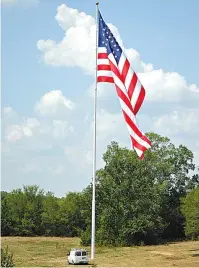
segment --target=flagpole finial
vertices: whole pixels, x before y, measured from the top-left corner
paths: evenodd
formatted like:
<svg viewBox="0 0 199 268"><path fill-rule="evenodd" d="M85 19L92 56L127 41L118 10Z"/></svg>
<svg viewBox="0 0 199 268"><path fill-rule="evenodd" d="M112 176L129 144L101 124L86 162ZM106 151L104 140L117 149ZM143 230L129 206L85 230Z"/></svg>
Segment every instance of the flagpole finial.
<svg viewBox="0 0 199 268"><path fill-rule="evenodd" d="M99 4L99 2L96 2L97 7Z"/></svg>

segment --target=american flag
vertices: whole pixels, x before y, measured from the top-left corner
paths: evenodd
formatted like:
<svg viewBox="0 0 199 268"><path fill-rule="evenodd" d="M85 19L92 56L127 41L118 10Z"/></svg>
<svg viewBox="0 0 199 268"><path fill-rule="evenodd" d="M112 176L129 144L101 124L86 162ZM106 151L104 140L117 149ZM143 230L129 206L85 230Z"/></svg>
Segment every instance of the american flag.
<svg viewBox="0 0 199 268"><path fill-rule="evenodd" d="M98 49L97 70L97 82L106 82L115 84L117 93L119 98L122 109L123 114L129 131L133 147L137 153L140 159L143 159L145 151L151 147L151 143L149 140L139 128L136 122L136 116L144 100L145 94L145 90L138 78L135 72L130 68L130 64L120 46L107 25L106 25L99 11L98 17L99 19Z"/></svg>

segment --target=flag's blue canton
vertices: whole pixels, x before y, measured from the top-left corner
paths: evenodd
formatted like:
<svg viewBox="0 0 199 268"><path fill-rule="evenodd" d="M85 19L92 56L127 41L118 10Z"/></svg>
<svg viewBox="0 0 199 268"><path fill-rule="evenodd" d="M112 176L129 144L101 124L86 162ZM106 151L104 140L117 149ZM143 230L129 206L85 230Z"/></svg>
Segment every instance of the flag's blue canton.
<svg viewBox="0 0 199 268"><path fill-rule="evenodd" d="M104 21L99 11L99 31L98 46L101 47L106 47L108 55L111 53L112 53L118 65L120 57L122 53L122 50L115 38L111 32L109 28Z"/></svg>

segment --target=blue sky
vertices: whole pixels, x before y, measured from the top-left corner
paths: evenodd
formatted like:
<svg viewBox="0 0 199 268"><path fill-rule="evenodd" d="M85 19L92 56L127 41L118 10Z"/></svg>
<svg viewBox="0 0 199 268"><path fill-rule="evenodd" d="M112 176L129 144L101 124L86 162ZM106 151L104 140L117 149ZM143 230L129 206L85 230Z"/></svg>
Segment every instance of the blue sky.
<svg viewBox="0 0 199 268"><path fill-rule="evenodd" d="M81 53L81 43L77 36L84 30L90 32L93 26L92 18L87 25L78 12L83 12L95 18L95 1L89 0L70 1L30 0L3 0L2 7L2 101L3 117L2 190L8 190L25 185L35 183L59 196L70 190L80 190L88 184L92 175L92 115L93 103L91 91L94 80L92 69L94 58L92 52L94 39L94 35L83 35L82 41L89 55ZM199 94L198 90L199 82L199 4L197 0L187 1L183 0L169 1L120 1L107 0L100 2L100 9L105 21L117 27L116 37L121 38L127 54L130 58L133 68L139 72L147 91L146 100L138 116L141 128L145 131L155 131L170 138L175 144L183 143L194 151L197 163L199 149L197 124L199 124ZM107 145L114 139L125 145L129 146L128 133L124 124L115 92L105 85L100 85L98 105L99 120L98 161L98 166L102 165L101 156ZM55 18L56 14L60 14L67 11L68 16L62 16L64 27L59 26L60 20ZM148 72L146 67L142 66L150 63L154 66ZM45 40L52 40L56 45L48 45ZM75 47L74 52L69 55L70 47ZM74 15L73 9L77 9L78 13ZM81 21L81 29L76 25ZM67 36L64 44L62 40Z"/></svg>

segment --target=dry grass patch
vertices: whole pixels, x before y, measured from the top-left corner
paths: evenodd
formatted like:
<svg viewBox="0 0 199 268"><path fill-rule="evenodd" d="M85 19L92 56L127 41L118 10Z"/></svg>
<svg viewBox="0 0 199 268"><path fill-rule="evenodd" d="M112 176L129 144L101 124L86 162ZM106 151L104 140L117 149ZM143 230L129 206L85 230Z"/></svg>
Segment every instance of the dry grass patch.
<svg viewBox="0 0 199 268"><path fill-rule="evenodd" d="M98 266L119 267L129 266L130 267L161 267L165 266L192 267L199 267L199 241L187 242L171 243L166 245L154 246L128 247L96 247L96 256L94 264ZM67 266L67 257L66 255L70 248L76 247L80 247L80 241L78 238L32 237L2 237L2 242L3 246L8 245L10 249L13 252L15 265L19 267L62 267ZM90 246L85 248L90 252Z"/></svg>

